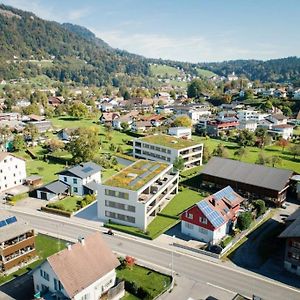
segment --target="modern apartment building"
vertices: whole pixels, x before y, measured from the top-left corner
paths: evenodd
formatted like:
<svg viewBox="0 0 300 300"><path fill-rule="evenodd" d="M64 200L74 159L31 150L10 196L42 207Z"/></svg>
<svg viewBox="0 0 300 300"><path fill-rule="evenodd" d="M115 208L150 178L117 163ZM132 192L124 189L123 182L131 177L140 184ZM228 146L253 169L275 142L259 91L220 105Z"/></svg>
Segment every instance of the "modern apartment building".
<svg viewBox="0 0 300 300"><path fill-rule="evenodd" d="M202 165L203 144L194 141L190 139L177 138L172 136L166 135L154 135L141 138L135 139L133 143L133 153L134 157L138 158L142 158L151 160L164 162L172 164L178 157L182 157L184 160L184 164L186 168L195 166Z"/></svg>
<svg viewBox="0 0 300 300"><path fill-rule="evenodd" d="M26 177L26 163L24 159L20 158L17 157L9 153L5 152L0 152L0 193L11 188L18 186L23 184Z"/></svg>
<svg viewBox="0 0 300 300"><path fill-rule="evenodd" d="M20 219L14 216L4 212L0 212L0 271L4 272L25 262L36 256L34 230L27 223Z"/></svg>
<svg viewBox="0 0 300 300"><path fill-rule="evenodd" d="M157 214L164 206L171 197L178 192L178 184L179 176L178 172L174 172L172 164L143 160L139 160L108 179L100 185L99 192L97 196L98 202L98 217L105 222L111 221L112 222L135 227L145 230L149 224Z"/></svg>

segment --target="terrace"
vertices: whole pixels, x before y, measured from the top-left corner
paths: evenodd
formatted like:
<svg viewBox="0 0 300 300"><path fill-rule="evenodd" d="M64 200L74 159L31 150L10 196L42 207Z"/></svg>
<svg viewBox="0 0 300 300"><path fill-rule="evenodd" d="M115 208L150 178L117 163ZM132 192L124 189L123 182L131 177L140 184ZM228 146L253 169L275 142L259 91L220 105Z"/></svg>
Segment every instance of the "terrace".
<svg viewBox="0 0 300 300"><path fill-rule="evenodd" d="M155 144L170 148L179 150L182 149L199 145L199 142L194 141L181 138L171 137L173 136L164 135L160 134L162 135L154 135L141 138L138 140L140 141L152 144Z"/></svg>
<svg viewBox="0 0 300 300"><path fill-rule="evenodd" d="M163 163L144 160L138 160L138 161L114 175L105 181L104 185L122 188L131 190L136 191L138 190L167 168L170 166Z"/></svg>

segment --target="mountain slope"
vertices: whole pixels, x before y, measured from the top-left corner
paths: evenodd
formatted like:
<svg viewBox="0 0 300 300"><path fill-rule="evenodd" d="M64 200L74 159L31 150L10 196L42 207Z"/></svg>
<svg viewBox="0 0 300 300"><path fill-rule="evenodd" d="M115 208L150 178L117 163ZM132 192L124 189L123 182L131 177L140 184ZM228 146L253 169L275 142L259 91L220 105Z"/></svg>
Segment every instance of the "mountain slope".
<svg viewBox="0 0 300 300"><path fill-rule="evenodd" d="M46 21L35 16L34 14L2 5L0 5L0 9L16 14L21 17L8 17L0 13L0 49L1 53L0 68L0 78L4 78L8 79L23 76L34 76L40 74L45 74L52 78L64 81L72 80L76 82L87 84L105 85L110 83L115 76L129 76L142 78L148 75L149 71L148 65L143 58L121 55L102 41L89 33L87 29L69 25L62 25L56 22ZM52 60L52 65L40 68L30 60L40 60L43 59ZM69 27L73 27L72 32ZM87 43L88 39L92 42Z"/></svg>

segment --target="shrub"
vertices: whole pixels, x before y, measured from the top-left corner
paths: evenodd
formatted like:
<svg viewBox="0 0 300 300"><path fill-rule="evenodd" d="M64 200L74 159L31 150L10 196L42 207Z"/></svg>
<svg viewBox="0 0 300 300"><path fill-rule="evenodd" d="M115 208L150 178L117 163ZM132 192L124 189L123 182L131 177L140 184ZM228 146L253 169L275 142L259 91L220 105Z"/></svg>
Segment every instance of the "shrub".
<svg viewBox="0 0 300 300"><path fill-rule="evenodd" d="M263 200L257 200L253 202L253 204L257 212L257 217L258 217L264 214L266 211L265 201Z"/></svg>
<svg viewBox="0 0 300 300"><path fill-rule="evenodd" d="M252 216L250 212L244 212L240 214L237 221L237 225L240 230L243 230L248 229L252 221Z"/></svg>

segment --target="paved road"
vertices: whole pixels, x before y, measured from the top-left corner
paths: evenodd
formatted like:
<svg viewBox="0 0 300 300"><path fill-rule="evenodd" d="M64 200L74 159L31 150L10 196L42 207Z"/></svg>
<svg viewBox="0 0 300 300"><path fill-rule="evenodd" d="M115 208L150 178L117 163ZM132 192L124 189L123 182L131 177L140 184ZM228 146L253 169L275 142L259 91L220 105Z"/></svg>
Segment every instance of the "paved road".
<svg viewBox="0 0 300 300"><path fill-rule="evenodd" d="M250 298L253 294L258 295L264 299L277 300L287 299L292 300L300 299L300 290L288 286L265 278L256 274L237 267L229 267L213 262L176 252L174 252L174 271L181 276L185 278L194 280L198 283L204 283L227 290L241 293ZM117 235L112 237L104 235L105 238L115 252L122 254L127 254L135 257L140 260L146 261L170 271L171 257L172 251L152 245L150 241L142 241L139 239L125 237ZM31 215L18 212L16 214L30 222L33 226L39 230L51 233L55 235L75 239L79 236L85 236L96 229L84 227L78 223L68 223L68 220L62 222L60 218L53 217L53 219L47 218L37 211L36 215Z"/></svg>

